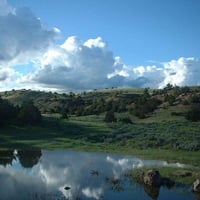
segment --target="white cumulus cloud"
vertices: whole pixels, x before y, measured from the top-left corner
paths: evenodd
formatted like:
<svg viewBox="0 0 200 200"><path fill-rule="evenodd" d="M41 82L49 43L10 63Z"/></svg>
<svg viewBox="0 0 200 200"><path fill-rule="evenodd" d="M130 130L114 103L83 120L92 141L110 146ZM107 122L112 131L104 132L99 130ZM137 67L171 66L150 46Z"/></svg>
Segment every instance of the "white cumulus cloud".
<svg viewBox="0 0 200 200"><path fill-rule="evenodd" d="M74 36L71 36L61 45L51 49L44 54L38 67L34 74L27 76L25 80L31 80L36 84L40 85L43 87L51 87L66 90L86 90L98 88L115 87L142 87L161 88L170 83L174 85L184 86L185 85L199 85L200 64L200 60L195 58L185 58L181 57L176 60L167 61L159 64L159 66L155 65L139 66L127 66L120 57L114 57L113 52L109 49L107 44L99 37L93 39L89 39L85 42Z"/></svg>
<svg viewBox="0 0 200 200"><path fill-rule="evenodd" d="M56 39L60 33L59 29L54 27L49 29L43 25L39 18L36 17L29 8L22 8L16 9L9 5L6 0L0 0L0 82L1 90L5 90L15 88L20 88L24 86L18 83L18 78L22 76L21 72L16 68L15 69L16 65L26 65L30 62L35 62L50 46L55 44ZM23 71L22 68L21 66L21 71Z"/></svg>
<svg viewBox="0 0 200 200"><path fill-rule="evenodd" d="M196 58L186 58L182 57L175 60L159 63L159 66L155 65L139 66L127 66L120 57L114 57L113 52L109 49L107 44L99 37L94 39L90 39L84 42L74 36L70 36L61 46L56 46L45 53L42 57L35 72L25 77L24 78L25 82L38 85L38 87L51 88L69 91L70 90L78 90L76 91L113 87L142 87L161 88L165 86L169 83L175 85L181 86L190 85L200 85L199 77L200 73L200 60Z"/></svg>
<svg viewBox="0 0 200 200"><path fill-rule="evenodd" d="M14 69L7 67L3 68L0 68L0 91L3 91L11 89L10 87L10 83L12 83L15 79L16 76L18 76L18 74Z"/></svg>
<svg viewBox="0 0 200 200"><path fill-rule="evenodd" d="M199 81L200 73L200 60L196 58L191 57L187 58L182 57L176 60L171 60L173 61L163 63L164 67L163 71L164 71L165 78L164 78L163 82L161 82L159 86L162 87L164 87L167 83L171 83L171 84L180 86L191 85L200 85L200 79Z"/></svg>
<svg viewBox="0 0 200 200"><path fill-rule="evenodd" d="M47 29L42 23L39 18L36 17L29 8L12 9L5 0L0 0L0 67L7 65L8 66L16 65L15 64L27 62L28 59L34 59L34 57L48 48L52 44L54 44L56 38L57 38L59 30L55 28Z"/></svg>
<svg viewBox="0 0 200 200"><path fill-rule="evenodd" d="M13 78L11 77L13 77L15 73L13 69L7 68L5 68L1 69L0 67L0 82L7 81L11 79Z"/></svg>
<svg viewBox="0 0 200 200"><path fill-rule="evenodd" d="M60 46L57 42L58 35L62 32L57 28L53 27L49 28L45 27L40 19L34 15L29 8L22 8L16 9L9 5L6 0L0 0L0 85L5 89L9 88L44 89L54 91L58 90L73 91L87 90L114 87L142 87L161 88L169 83L175 85L181 86L200 85L199 77L200 75L200 59L192 57L180 57L173 60L169 60L153 65L142 65L138 66L132 65L127 65L120 56L115 56L114 52L109 48L107 43L100 37L94 38L90 38L84 41L75 36L68 37ZM15 66L29 66L30 70L25 73L21 67L21 71ZM8 83L7 88L2 84ZM28 64L33 62L33 66Z"/></svg>
<svg viewBox="0 0 200 200"><path fill-rule="evenodd" d="M0 16L2 16L6 15L10 13L14 13L15 9L13 8L12 7L12 6L7 3L7 0L0 0Z"/></svg>
<svg viewBox="0 0 200 200"><path fill-rule="evenodd" d="M175 60L159 63L159 66L155 65L139 66L127 66L119 56L114 57L113 52L109 49L107 44L99 37L85 41L83 41L75 36L71 36L61 45L51 49L44 54L40 62L36 71L32 74L26 77L26 81L31 81L43 87L54 88L66 90L88 90L97 88L116 87L141 87L162 88L168 83L181 86L188 85L199 85L200 65L200 60L195 58L186 58L182 57Z"/></svg>
<svg viewBox="0 0 200 200"><path fill-rule="evenodd" d="M33 76L31 76L31 79L38 83L48 86L50 85L63 88L75 90L102 88L107 87L109 84L108 74L113 73L115 60L111 51L107 47L106 43L100 38L92 39L83 42L75 36L70 36L72 37L67 38L65 42L61 45L54 48L46 52L43 56L39 65L39 67Z"/></svg>

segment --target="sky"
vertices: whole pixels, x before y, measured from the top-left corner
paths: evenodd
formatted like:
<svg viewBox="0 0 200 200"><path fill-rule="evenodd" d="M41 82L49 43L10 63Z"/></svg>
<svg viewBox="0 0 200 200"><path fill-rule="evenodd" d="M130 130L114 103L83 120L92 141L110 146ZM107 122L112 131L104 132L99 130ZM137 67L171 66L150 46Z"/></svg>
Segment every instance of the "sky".
<svg viewBox="0 0 200 200"><path fill-rule="evenodd" d="M200 85L200 1L194 0L91 0L0 0L0 91L15 89L26 89L67 92L72 91L83 91L115 87L141 87L162 88L169 83L174 85L183 86Z"/></svg>

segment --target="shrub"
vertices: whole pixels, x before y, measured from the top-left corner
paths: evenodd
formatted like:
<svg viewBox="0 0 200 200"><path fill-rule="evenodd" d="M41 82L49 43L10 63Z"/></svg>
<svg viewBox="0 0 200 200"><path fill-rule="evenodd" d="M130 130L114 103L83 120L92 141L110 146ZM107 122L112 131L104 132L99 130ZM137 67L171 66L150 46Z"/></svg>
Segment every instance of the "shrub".
<svg viewBox="0 0 200 200"><path fill-rule="evenodd" d="M109 123L110 122L116 122L117 121L115 117L115 115L113 111L110 111L106 112L106 114L104 120L104 121Z"/></svg>
<svg viewBox="0 0 200 200"><path fill-rule="evenodd" d="M173 105L173 104L175 100L175 96L171 95L168 95L168 93L165 97L164 101L168 102L170 104L168 105Z"/></svg>
<svg viewBox="0 0 200 200"><path fill-rule="evenodd" d="M186 119L192 121L196 122L194 121L200 121L200 105L196 106L198 105L194 106L186 113Z"/></svg>
<svg viewBox="0 0 200 200"><path fill-rule="evenodd" d="M132 119L131 121L130 117L124 117L126 118L119 119L119 123L120 122L128 124L132 124Z"/></svg>

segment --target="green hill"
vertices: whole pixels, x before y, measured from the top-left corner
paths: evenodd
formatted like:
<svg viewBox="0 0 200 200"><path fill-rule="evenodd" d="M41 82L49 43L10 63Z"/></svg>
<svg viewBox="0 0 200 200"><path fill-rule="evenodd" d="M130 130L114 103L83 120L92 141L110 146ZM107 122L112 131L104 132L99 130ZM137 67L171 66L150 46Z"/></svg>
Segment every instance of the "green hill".
<svg viewBox="0 0 200 200"><path fill-rule="evenodd" d="M0 131L1 147L17 147L62 148L76 148L87 150L115 151L119 152L132 153L140 151L143 154L151 154L152 158L162 157L164 152L169 152L164 156L180 161L185 160L191 163L198 164L197 158L200 152L200 136L199 132L200 128L200 87L174 87L168 84L163 90L140 89L130 88L97 90L89 92L61 94L57 93L26 90L17 90L2 92L0 94L1 98L8 101L15 106L19 107L25 103L32 102L39 110L43 117L42 122L36 126L29 125L11 124L7 127L1 127ZM177 157L181 153L188 156ZM186 152L193 152L191 154ZM173 153L167 154L172 151Z"/></svg>
<svg viewBox="0 0 200 200"><path fill-rule="evenodd" d="M135 121L142 119L146 122L181 119L186 115L187 111L193 107L198 107L200 103L200 87L173 87L170 84L161 90L156 90L132 88L119 88L100 90L96 90L91 92L73 93L65 93L61 94L57 93L26 90L17 90L2 92L0 94L1 98L8 100L11 104L20 106L23 103L32 101L42 114L64 114L76 116L98 115L110 111L116 112L118 117L122 116L125 114L120 115L119 113L127 113Z"/></svg>

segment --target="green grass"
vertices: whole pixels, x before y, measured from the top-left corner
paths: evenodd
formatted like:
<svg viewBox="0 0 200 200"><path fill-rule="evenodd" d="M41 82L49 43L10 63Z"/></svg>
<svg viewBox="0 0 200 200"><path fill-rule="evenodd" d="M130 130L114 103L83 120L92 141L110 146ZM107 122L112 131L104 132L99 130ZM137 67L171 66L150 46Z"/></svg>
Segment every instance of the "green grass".
<svg viewBox="0 0 200 200"><path fill-rule="evenodd" d="M107 89L102 89L91 92L88 94L95 94L93 93L98 94L96 93L105 94L110 94L108 95L118 92L116 93L131 94L142 94L144 90L144 88L115 88L111 89L109 88ZM151 93L151 90L150 91Z"/></svg>
<svg viewBox="0 0 200 200"><path fill-rule="evenodd" d="M28 126L26 127L20 127L12 126L0 130L0 148L30 148L35 147L43 149L62 149L67 148L88 151L92 151L111 152L125 154L136 155L145 158L164 160L171 162L177 162L189 164L197 166L200 165L200 151L182 150L185 148L190 148L196 145L199 140L199 136L200 124L181 121L155 122L148 123L141 120L132 124L114 123L105 123L103 120L104 115L77 117L73 116L68 120L61 120L57 117L44 117L44 120L41 126L35 127ZM182 148L172 147L175 143Z"/></svg>

